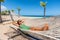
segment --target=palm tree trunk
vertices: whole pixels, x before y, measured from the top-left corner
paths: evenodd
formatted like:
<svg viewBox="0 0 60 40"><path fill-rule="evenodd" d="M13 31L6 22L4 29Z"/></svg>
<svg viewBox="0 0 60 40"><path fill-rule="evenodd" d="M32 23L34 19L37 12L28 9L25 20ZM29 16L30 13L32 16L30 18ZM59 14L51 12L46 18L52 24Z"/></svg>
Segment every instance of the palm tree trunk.
<svg viewBox="0 0 60 40"><path fill-rule="evenodd" d="M0 4L0 23L2 23L1 11L1 1Z"/></svg>
<svg viewBox="0 0 60 40"><path fill-rule="evenodd" d="M9 14L10 16L12 21L14 21L13 17L10 11L9 10Z"/></svg>
<svg viewBox="0 0 60 40"><path fill-rule="evenodd" d="M44 7L44 19L46 16L46 7Z"/></svg>
<svg viewBox="0 0 60 40"><path fill-rule="evenodd" d="M20 18L20 11L18 9L18 15Z"/></svg>

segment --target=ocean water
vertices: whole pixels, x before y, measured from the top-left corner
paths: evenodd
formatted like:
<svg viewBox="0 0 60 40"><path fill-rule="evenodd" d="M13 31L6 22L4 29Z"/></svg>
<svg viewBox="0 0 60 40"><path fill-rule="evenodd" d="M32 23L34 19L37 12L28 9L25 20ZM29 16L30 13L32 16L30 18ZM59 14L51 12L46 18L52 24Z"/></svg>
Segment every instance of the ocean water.
<svg viewBox="0 0 60 40"><path fill-rule="evenodd" d="M37 18L40 19L38 18L43 18L45 16L39 15L22 15L22 16L33 19ZM52 16L52 15L46 15L45 18L53 17Z"/></svg>
<svg viewBox="0 0 60 40"><path fill-rule="evenodd" d="M30 17L44 17L43 15L23 15L21 16ZM51 17L53 16L51 15L46 15L45 17Z"/></svg>

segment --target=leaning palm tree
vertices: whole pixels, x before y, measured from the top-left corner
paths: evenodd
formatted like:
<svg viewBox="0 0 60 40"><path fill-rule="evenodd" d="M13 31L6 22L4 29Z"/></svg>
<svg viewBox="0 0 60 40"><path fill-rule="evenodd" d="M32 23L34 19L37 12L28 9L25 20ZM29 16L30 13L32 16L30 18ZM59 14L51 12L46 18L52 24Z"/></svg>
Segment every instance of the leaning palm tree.
<svg viewBox="0 0 60 40"><path fill-rule="evenodd" d="M13 17L9 9L8 12L10 16L12 21L14 21Z"/></svg>
<svg viewBox="0 0 60 40"><path fill-rule="evenodd" d="M46 2L41 1L40 4L44 9L44 18L46 15Z"/></svg>
<svg viewBox="0 0 60 40"><path fill-rule="evenodd" d="M1 2L4 2L4 0L0 0L0 23L2 23L1 12Z"/></svg>
<svg viewBox="0 0 60 40"><path fill-rule="evenodd" d="M20 15L20 10L22 9L18 8L17 7L18 13L19 17Z"/></svg>

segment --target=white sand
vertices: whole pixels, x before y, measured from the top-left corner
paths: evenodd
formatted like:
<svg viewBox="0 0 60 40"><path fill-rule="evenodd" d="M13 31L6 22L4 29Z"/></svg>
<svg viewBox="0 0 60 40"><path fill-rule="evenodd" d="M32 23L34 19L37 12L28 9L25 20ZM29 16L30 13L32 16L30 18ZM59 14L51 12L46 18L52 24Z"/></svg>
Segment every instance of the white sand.
<svg viewBox="0 0 60 40"><path fill-rule="evenodd" d="M53 18L47 18L45 19L41 18L43 19L37 18L27 17L23 17L21 16L20 18L16 16L12 17L15 19L13 20L24 19L26 21L24 23L29 26L32 26L41 27L46 23L50 24L49 25L49 28L52 29L56 27L60 26L60 20L59 22L60 18L55 18L57 19ZM5 35L3 34L5 33L12 30L10 28L9 26L11 26L11 24L5 24L12 21L11 20L10 16L2 16L3 20L9 20L11 21L7 21L2 24L0 24L0 39L5 40L7 40L8 37ZM3 25L4 24L6 25Z"/></svg>

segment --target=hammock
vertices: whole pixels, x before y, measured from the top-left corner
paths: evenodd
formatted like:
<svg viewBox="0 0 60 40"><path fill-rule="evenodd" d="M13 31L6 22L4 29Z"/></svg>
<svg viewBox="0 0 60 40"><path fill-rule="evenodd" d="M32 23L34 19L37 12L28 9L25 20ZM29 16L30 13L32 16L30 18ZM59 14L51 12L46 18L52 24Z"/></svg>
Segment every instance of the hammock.
<svg viewBox="0 0 60 40"><path fill-rule="evenodd" d="M46 39L51 40L59 40L59 39L54 37L47 34L49 31L50 31L52 30L45 31L33 31L29 29L29 27L23 24L23 25L20 26L20 30L23 31L23 32L35 37L38 38ZM46 34L45 35L45 33L46 33Z"/></svg>

